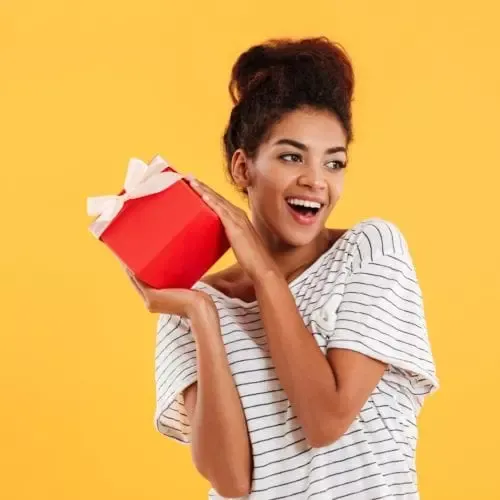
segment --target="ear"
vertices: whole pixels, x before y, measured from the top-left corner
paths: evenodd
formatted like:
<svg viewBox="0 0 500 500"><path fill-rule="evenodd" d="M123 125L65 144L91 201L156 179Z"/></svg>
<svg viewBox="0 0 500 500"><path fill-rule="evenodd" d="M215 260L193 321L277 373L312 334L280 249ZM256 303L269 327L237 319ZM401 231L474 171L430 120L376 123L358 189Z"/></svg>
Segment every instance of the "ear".
<svg viewBox="0 0 500 500"><path fill-rule="evenodd" d="M238 149L233 155L231 163L231 175L235 183L242 191L246 193L248 188L251 183L250 167L251 161L246 154L242 149Z"/></svg>

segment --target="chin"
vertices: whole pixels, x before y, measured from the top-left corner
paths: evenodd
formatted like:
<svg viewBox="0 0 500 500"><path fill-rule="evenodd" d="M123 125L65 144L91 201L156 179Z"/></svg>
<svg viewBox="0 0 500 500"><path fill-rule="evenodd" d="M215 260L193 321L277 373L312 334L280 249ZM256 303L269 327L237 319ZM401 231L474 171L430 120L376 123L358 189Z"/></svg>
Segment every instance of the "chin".
<svg viewBox="0 0 500 500"><path fill-rule="evenodd" d="M295 230L288 228L285 230L277 231L277 234L282 242L285 246L294 247L301 247L306 246L313 242L317 238L321 232L323 228L319 227L314 229L312 228L305 230L302 228Z"/></svg>

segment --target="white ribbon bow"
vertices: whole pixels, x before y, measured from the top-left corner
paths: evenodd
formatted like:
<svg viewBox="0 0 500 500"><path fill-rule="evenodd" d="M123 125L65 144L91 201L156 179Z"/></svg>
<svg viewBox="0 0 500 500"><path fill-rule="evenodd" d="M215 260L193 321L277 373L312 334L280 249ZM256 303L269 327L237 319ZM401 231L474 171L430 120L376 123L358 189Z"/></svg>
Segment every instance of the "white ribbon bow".
<svg viewBox="0 0 500 500"><path fill-rule="evenodd" d="M98 239L118 214L126 201L158 193L166 189L184 177L183 175L173 172L161 172L170 165L164 159L157 155L153 159L149 165L139 159L133 158L129 161L124 187L125 192L120 195L115 195L91 197L87 199L87 213L91 216L97 216L97 219L90 225L90 230Z"/></svg>

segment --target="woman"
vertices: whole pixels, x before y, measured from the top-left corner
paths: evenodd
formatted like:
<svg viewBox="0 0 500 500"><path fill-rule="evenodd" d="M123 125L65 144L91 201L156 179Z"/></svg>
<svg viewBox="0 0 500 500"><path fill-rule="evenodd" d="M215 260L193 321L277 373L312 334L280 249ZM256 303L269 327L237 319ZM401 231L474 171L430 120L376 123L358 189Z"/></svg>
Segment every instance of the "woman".
<svg viewBox="0 0 500 500"><path fill-rule="evenodd" d="M295 41L279 40L256 46L241 55L233 68L230 90L234 105L224 138L230 178L248 198L252 218L200 182L192 179L192 186L221 218L238 263L197 283L192 290L152 290L129 274L151 312L159 312L156 358L157 408L155 421L160 432L183 443L190 443L195 467L213 485L209 498L288 499L418 499L415 465L416 419L425 395L438 388L427 334L421 293L406 240L395 224L378 218L365 219L347 230L325 228L325 222L342 194L349 144L352 138L351 117L353 74L349 59L339 46L321 38Z"/></svg>

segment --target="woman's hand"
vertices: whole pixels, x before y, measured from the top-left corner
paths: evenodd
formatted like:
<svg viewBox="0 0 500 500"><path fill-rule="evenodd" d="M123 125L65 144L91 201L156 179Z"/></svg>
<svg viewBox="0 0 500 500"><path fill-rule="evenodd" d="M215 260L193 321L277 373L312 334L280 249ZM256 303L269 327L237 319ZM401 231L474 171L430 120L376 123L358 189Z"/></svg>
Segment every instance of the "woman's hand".
<svg viewBox="0 0 500 500"><path fill-rule="evenodd" d="M215 308L213 301L209 295L201 291L185 289L156 289L149 286L140 280L122 263L124 268L132 283L142 298L149 312L154 313L173 314L191 319L195 312L204 307Z"/></svg>
<svg viewBox="0 0 500 500"><path fill-rule="evenodd" d="M238 261L243 269L249 276L253 280L267 271L272 270L276 271L277 268L272 258L263 244L261 239L244 211L234 205L200 181L191 178L189 180L190 184L196 192L200 194L202 198L207 204L219 217L225 229L227 237Z"/></svg>

